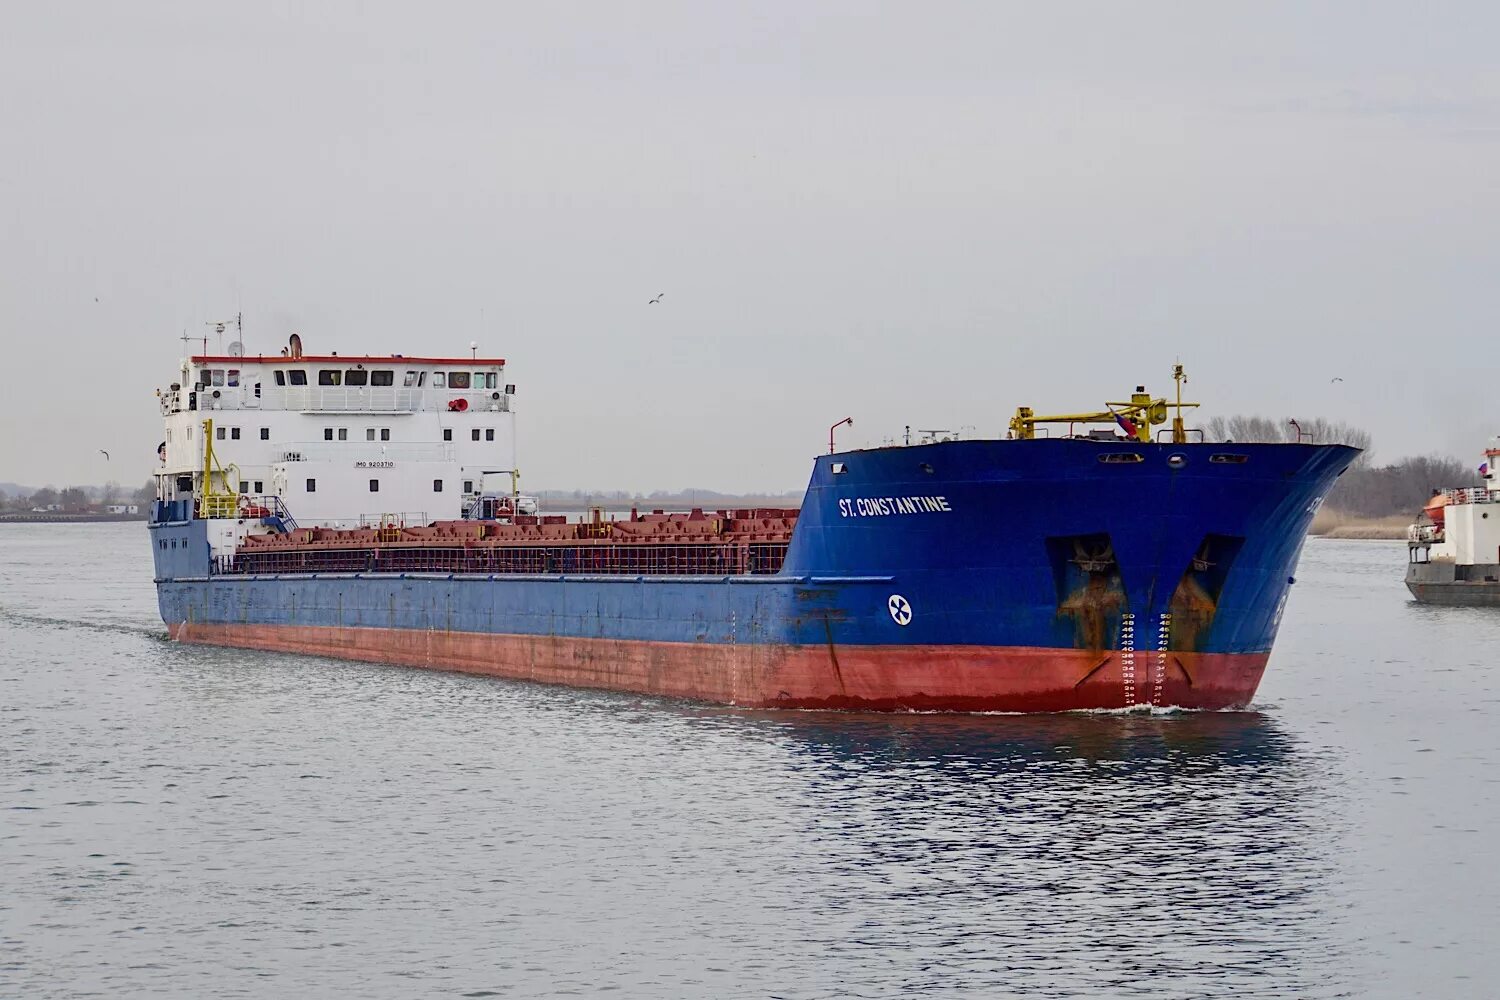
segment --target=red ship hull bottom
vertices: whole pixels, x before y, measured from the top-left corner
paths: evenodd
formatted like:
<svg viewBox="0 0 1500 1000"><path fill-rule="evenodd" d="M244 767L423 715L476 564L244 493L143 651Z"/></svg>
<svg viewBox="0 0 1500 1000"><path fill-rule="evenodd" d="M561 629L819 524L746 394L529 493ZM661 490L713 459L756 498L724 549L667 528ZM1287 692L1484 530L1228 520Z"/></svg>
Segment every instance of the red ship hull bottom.
<svg viewBox="0 0 1500 1000"><path fill-rule="evenodd" d="M1045 712L1154 706L1214 710L1241 708L1250 703L1270 654L1084 650L1025 647L937 646L813 646L705 644L349 627L181 623L170 627L172 638L184 642L256 649L480 674L511 679L706 701L746 707L886 711Z"/></svg>

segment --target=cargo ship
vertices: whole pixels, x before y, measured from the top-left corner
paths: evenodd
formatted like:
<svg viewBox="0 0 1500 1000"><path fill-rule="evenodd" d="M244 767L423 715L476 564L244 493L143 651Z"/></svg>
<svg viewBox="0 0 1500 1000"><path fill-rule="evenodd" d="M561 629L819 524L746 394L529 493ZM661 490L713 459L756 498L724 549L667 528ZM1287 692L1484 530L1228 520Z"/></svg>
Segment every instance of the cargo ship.
<svg viewBox="0 0 1500 1000"><path fill-rule="evenodd" d="M1180 365L1175 403L1137 388L1127 399L1082 413L1043 415L1023 406L993 440L930 436L912 443L838 451L815 456L800 508L551 514L520 489L515 459L514 394L502 358L305 354L296 337L278 356L246 356L239 347L187 357L159 402L165 426L150 530L161 616L176 641L298 653L761 708L992 712L1159 708L1233 709L1250 703L1267 664L1309 522L1326 491L1358 452L1342 445L1212 443L1185 425Z"/></svg>
<svg viewBox="0 0 1500 1000"><path fill-rule="evenodd" d="M1408 590L1418 602L1445 605L1500 606L1500 490L1492 489L1493 465L1500 457L1500 438L1491 440L1478 471L1485 485L1436 489L1419 517L1408 529L1408 566L1405 580Z"/></svg>

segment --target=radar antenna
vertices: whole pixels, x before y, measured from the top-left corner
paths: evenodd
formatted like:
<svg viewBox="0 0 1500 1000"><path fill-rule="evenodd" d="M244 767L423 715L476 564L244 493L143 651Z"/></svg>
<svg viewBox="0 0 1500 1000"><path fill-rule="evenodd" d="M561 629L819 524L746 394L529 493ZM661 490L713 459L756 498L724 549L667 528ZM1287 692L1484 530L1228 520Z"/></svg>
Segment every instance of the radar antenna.
<svg viewBox="0 0 1500 1000"><path fill-rule="evenodd" d="M230 354L237 356L243 356L243 339L242 312L237 312L234 318L223 321L209 321L204 324L213 328L219 339L219 353L224 355L223 335L227 327L233 325L236 331L237 339L231 345ZM206 355L206 337L204 337L204 352ZM237 353L233 349L236 344L240 347Z"/></svg>

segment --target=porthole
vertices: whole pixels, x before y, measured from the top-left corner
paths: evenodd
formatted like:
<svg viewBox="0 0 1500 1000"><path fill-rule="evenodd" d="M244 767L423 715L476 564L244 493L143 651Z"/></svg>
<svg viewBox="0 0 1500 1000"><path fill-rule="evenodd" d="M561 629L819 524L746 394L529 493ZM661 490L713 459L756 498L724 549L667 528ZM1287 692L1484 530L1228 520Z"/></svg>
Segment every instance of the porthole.
<svg viewBox="0 0 1500 1000"><path fill-rule="evenodd" d="M1180 470L1187 465L1187 460L1186 456L1180 453L1173 453L1167 457L1167 465L1174 470Z"/></svg>
<svg viewBox="0 0 1500 1000"><path fill-rule="evenodd" d="M1125 464L1138 463L1144 460L1142 455L1132 452L1111 452L1098 455L1098 462L1105 464Z"/></svg>

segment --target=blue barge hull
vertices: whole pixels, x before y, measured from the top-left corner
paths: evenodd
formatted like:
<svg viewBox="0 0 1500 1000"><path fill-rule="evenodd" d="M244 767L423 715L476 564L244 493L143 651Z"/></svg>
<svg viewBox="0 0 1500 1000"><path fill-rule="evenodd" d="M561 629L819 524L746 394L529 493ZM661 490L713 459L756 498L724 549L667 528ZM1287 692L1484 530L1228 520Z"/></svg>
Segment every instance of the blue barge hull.
<svg viewBox="0 0 1500 1000"><path fill-rule="evenodd" d="M1152 443L1045 440L962 441L819 456L781 572L768 576L624 576L406 573L216 574L206 521L185 517L185 505L160 505L151 529L162 618L177 639L480 672L500 676L759 706L1014 711L1170 705L1199 708L1236 707L1250 701L1268 659L1308 524L1327 490L1358 452L1346 446Z"/></svg>

